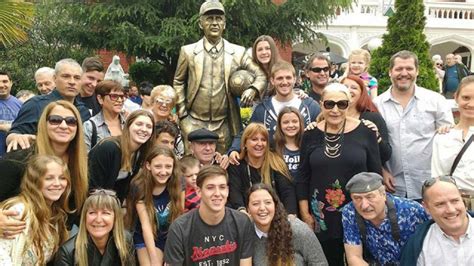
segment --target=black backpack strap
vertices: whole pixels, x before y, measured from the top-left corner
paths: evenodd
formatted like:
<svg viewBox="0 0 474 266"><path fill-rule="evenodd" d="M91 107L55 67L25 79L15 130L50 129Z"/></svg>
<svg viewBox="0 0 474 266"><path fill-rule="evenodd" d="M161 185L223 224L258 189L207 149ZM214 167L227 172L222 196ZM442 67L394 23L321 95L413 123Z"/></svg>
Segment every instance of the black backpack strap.
<svg viewBox="0 0 474 266"><path fill-rule="evenodd" d="M355 218L359 231L361 239L363 252L363 256L364 260L368 262L373 261L372 256L370 253L368 249L367 242L366 238L367 234L366 228L363 217L356 211L355 212Z"/></svg>
<svg viewBox="0 0 474 266"><path fill-rule="evenodd" d="M94 122L95 121L89 120L91 123L92 129L91 142L91 146L90 144L91 150L97 143L97 128Z"/></svg>
<svg viewBox="0 0 474 266"><path fill-rule="evenodd" d="M452 176L460 160L465 152L472 142L474 138L474 134L470 136L470 137L463 146L462 148L456 157L454 161L450 172L450 176Z"/></svg>
<svg viewBox="0 0 474 266"><path fill-rule="evenodd" d="M388 208L388 217L390 222L392 234L392 238L393 237L395 241L399 243L401 238L400 232L400 228L398 224L397 211L395 207L394 203L388 196L386 199L386 204Z"/></svg>

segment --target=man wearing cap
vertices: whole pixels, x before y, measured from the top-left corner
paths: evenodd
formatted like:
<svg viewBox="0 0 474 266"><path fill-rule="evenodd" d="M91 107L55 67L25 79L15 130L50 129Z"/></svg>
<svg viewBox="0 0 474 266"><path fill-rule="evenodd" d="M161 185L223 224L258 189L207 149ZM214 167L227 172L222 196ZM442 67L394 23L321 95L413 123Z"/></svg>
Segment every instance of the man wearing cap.
<svg viewBox="0 0 474 266"><path fill-rule="evenodd" d="M218 0L209 0L201 4L199 26L204 31L204 37L198 42L181 47L173 84L178 96L177 105L177 112L180 119L180 126L184 139L187 139L189 133L197 129L204 127L218 134L217 149L220 153L225 153L229 147L232 138L240 132L241 124L239 106L235 97L233 97L228 87L228 81L233 72L239 69L244 69L255 75L253 83L241 94L241 101L243 105L249 105L255 97L259 97L266 85L265 75L246 52L244 47L230 43L221 37L226 25L225 18L225 11L223 5ZM185 142L185 148L189 152L190 144Z"/></svg>
<svg viewBox="0 0 474 266"><path fill-rule="evenodd" d="M414 201L404 198L393 196L385 192L385 187L382 185L383 177L376 173L362 172L352 177L346 185L346 189L350 194L352 201L343 208L342 215L342 219L344 235L344 244L347 260L349 265L367 265L374 262L384 265L398 265L400 258L402 248L410 236L415 232L416 226L428 220L428 216L421 205Z"/></svg>
<svg viewBox="0 0 474 266"><path fill-rule="evenodd" d="M201 166L217 164L222 168L225 169L229 166L229 160L227 155L222 155L216 151L216 144L219 138L218 134L209 130L205 128L201 128L193 131L188 135L188 140L190 143L190 150L194 157L200 161Z"/></svg>

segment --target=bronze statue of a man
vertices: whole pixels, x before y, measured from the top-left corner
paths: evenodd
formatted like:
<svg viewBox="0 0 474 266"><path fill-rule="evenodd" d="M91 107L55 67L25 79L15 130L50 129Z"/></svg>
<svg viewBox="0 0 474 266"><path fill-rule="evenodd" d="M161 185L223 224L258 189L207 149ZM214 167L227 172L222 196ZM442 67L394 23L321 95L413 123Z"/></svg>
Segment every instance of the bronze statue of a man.
<svg viewBox="0 0 474 266"><path fill-rule="evenodd" d="M180 125L187 152L189 151L188 134L196 129L205 128L217 133L219 137L216 150L221 153L226 152L234 136L240 132L241 128L240 110L236 98L232 95L228 86L228 81L233 72L240 69L245 69L254 74L255 78L252 84L241 94L241 101L243 105L250 105L255 97L259 97L266 85L265 75L246 52L244 47L229 42L221 37L226 26L225 17L225 11L223 5L217 0L209 0L201 4L199 26L204 32L204 37L197 42L181 47L173 84L178 96L177 105L177 110L180 121Z"/></svg>

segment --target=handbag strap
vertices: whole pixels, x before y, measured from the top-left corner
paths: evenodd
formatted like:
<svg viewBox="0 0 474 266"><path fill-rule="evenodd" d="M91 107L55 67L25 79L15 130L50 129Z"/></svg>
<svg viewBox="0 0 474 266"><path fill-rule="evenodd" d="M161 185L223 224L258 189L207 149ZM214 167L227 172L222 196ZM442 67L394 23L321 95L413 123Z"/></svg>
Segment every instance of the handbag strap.
<svg viewBox="0 0 474 266"><path fill-rule="evenodd" d="M473 141L474 137L474 134L472 134L465 144L464 144L462 148L456 157L453 164L450 172L450 176L452 176L460 160L467 149Z"/></svg>

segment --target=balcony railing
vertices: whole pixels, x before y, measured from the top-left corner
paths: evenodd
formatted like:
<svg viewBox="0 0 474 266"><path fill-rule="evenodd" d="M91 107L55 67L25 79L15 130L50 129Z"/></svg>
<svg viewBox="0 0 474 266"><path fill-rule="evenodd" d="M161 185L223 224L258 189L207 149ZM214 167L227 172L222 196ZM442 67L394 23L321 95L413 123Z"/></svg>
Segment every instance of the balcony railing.
<svg viewBox="0 0 474 266"><path fill-rule="evenodd" d="M444 19L473 20L474 18L474 5L470 4L462 3L445 3L429 2L425 2L425 15L430 18Z"/></svg>

